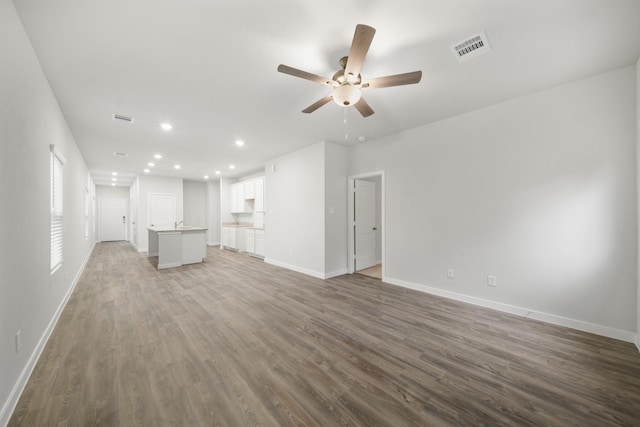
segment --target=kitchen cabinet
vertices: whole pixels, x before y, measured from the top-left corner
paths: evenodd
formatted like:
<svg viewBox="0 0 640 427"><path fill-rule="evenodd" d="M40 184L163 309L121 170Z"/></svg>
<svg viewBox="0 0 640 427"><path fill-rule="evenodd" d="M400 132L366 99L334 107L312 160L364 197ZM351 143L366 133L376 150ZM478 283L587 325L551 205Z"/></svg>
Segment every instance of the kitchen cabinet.
<svg viewBox="0 0 640 427"><path fill-rule="evenodd" d="M246 233L246 252L252 255L260 257L264 257L264 229L254 228L247 228Z"/></svg>
<svg viewBox="0 0 640 427"><path fill-rule="evenodd" d="M222 227L222 240L221 244L222 248L230 246L229 245L229 228L227 227Z"/></svg>
<svg viewBox="0 0 640 427"><path fill-rule="evenodd" d="M221 244L222 248L226 248L238 250L239 252L243 252L247 250L246 238L246 234L247 226L222 226L222 242Z"/></svg>
<svg viewBox="0 0 640 427"><path fill-rule="evenodd" d="M264 178L259 178L254 181L254 212L264 212Z"/></svg>
<svg viewBox="0 0 640 427"><path fill-rule="evenodd" d="M230 199L231 213L243 213L247 212L245 200L245 187L244 183L236 183L231 185Z"/></svg>
<svg viewBox="0 0 640 427"><path fill-rule="evenodd" d="M259 178L232 184L231 183L230 200L230 209L231 213L243 213L264 212L264 178Z"/></svg>
<svg viewBox="0 0 640 427"><path fill-rule="evenodd" d="M246 181L244 184L244 199L247 200L251 200L255 198L255 181L251 180L252 181Z"/></svg>
<svg viewBox="0 0 640 427"><path fill-rule="evenodd" d="M229 231L229 243L228 245L230 248L237 249L237 229L230 226Z"/></svg>
<svg viewBox="0 0 640 427"><path fill-rule="evenodd" d="M206 228L187 226L180 227L148 227L148 239L149 243L148 256L158 256L158 261L157 268L160 269L176 267L188 264L201 263L207 254L206 241Z"/></svg>
<svg viewBox="0 0 640 427"><path fill-rule="evenodd" d="M246 251L250 253L254 253L255 251L255 229L251 228L248 228L246 232Z"/></svg>
<svg viewBox="0 0 640 427"><path fill-rule="evenodd" d="M265 233L263 229L256 229L255 232L254 249L254 253L257 255L264 257L265 255Z"/></svg>
<svg viewBox="0 0 640 427"><path fill-rule="evenodd" d="M226 227L222 226L222 244L223 248L237 249L237 233L235 227Z"/></svg>

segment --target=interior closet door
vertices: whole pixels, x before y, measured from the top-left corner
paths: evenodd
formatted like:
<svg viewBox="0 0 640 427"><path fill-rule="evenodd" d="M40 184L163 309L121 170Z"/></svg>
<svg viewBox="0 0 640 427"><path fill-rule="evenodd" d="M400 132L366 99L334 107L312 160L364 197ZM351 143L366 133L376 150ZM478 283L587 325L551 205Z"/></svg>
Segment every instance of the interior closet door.
<svg viewBox="0 0 640 427"><path fill-rule="evenodd" d="M363 180L355 180L354 216L355 236L355 269L356 271L371 267L376 265L376 224L375 213L376 209L375 200L375 183Z"/></svg>

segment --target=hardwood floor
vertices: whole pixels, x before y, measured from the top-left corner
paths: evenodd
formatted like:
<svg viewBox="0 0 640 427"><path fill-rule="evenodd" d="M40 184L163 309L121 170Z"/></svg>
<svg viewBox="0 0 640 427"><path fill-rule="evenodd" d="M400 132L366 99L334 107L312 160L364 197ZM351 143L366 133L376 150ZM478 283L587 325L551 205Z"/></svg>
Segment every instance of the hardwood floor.
<svg viewBox="0 0 640 427"><path fill-rule="evenodd" d="M630 344L400 288L355 273L324 281L273 266L243 254L211 248L205 263L158 271L147 258L125 243L98 243L84 273L42 355L10 421L9 426L294 426L377 426L579 426L640 425L640 353Z"/></svg>
<svg viewBox="0 0 640 427"><path fill-rule="evenodd" d="M356 271L356 273L364 275L370 277L378 279L382 279L382 264L377 264L377 265L364 269Z"/></svg>

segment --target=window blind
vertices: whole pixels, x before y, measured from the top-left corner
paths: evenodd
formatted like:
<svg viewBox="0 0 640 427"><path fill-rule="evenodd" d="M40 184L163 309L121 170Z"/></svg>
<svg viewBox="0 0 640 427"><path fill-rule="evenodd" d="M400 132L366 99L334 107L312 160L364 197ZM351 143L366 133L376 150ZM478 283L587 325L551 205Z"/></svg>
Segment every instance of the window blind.
<svg viewBox="0 0 640 427"><path fill-rule="evenodd" d="M64 158L55 147L51 144L50 165L50 206L51 224L50 231L51 257L50 266L52 275L62 264L63 260L63 172Z"/></svg>

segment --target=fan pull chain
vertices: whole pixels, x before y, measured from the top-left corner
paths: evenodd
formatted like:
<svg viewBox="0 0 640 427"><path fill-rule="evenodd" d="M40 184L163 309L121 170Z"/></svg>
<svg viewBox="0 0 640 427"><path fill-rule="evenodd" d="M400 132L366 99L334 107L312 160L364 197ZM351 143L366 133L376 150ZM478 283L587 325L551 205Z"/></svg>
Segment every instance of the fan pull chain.
<svg viewBox="0 0 640 427"><path fill-rule="evenodd" d="M349 139L348 132L348 119L347 121L348 115L348 108L344 108L344 116L345 134L345 140L347 140Z"/></svg>

